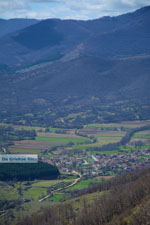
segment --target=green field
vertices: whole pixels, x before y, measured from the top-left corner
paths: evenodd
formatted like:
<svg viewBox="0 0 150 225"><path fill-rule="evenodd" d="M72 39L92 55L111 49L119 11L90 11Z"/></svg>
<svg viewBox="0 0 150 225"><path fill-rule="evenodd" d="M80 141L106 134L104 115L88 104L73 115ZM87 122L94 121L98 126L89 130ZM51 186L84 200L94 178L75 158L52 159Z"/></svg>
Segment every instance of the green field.
<svg viewBox="0 0 150 225"><path fill-rule="evenodd" d="M49 131L55 133L58 129L58 128L49 127Z"/></svg>
<svg viewBox="0 0 150 225"><path fill-rule="evenodd" d="M53 180L47 181L49 180L42 180L44 181L40 180L42 181L38 181L33 184L32 183L32 187L48 187L52 185L54 185L60 182L60 180Z"/></svg>
<svg viewBox="0 0 150 225"><path fill-rule="evenodd" d="M128 150L126 151L132 150L145 149L146 149L150 148L150 144L144 144L140 146L131 146L125 145L127 146L122 146L120 147L122 151L123 150Z"/></svg>
<svg viewBox="0 0 150 225"><path fill-rule="evenodd" d="M110 128L110 130L114 128L114 129L117 128L119 129L124 128L128 129L131 128L129 129L134 128L138 127L135 125L135 126L120 124L122 125L118 125L114 124L116 125L111 124L113 125L107 124L88 124L90 125L86 125L85 128L95 128L100 129L100 130L104 128L108 128L108 131Z"/></svg>
<svg viewBox="0 0 150 225"><path fill-rule="evenodd" d="M0 200L14 200L19 198L19 196L17 190L17 186L13 187L14 186L7 184L9 183L3 182L0 181Z"/></svg>
<svg viewBox="0 0 150 225"><path fill-rule="evenodd" d="M71 187L66 190L81 190L79 189L87 188L88 187L90 183L94 183L101 182L101 179L85 179L87 180L82 180L72 187Z"/></svg>
<svg viewBox="0 0 150 225"><path fill-rule="evenodd" d="M41 149L21 149L13 148L9 148L9 151L12 153L23 153L24 154L25 153L38 154L41 152Z"/></svg>
<svg viewBox="0 0 150 225"><path fill-rule="evenodd" d="M136 138L145 139L150 139L150 133L145 133L145 134L141 132L134 134L132 138Z"/></svg>
<svg viewBox="0 0 150 225"><path fill-rule="evenodd" d="M105 193L106 192L95 192L93 193L87 194L80 197L75 198L70 200L67 200L67 203L70 203L71 201L72 206L75 211L78 211L79 208L82 207L86 200L86 204L87 202L88 204L93 202L93 201L97 200L102 197Z"/></svg>
<svg viewBox="0 0 150 225"><path fill-rule="evenodd" d="M68 194L58 193L59 194L54 194L50 197L47 199L52 201L55 202L59 202L63 200L65 200L70 196Z"/></svg>
<svg viewBox="0 0 150 225"><path fill-rule="evenodd" d="M98 154L102 153L106 155L119 154L123 154L124 155L129 153L125 151L121 152L117 150L109 151L103 150L105 151L102 150L100 151L91 151L91 154L95 156L97 154Z"/></svg>
<svg viewBox="0 0 150 225"><path fill-rule="evenodd" d="M71 147L74 149L83 149L95 147L99 147L106 144L113 143L117 142L117 140L101 140L103 141L99 141L93 144L79 145L75 145Z"/></svg>
<svg viewBox="0 0 150 225"><path fill-rule="evenodd" d="M50 137L42 136L38 136L34 139L38 141L49 142L63 142L61 143L65 142L63 143L69 142L80 143L89 141L89 139L85 138L77 138L63 137Z"/></svg>
<svg viewBox="0 0 150 225"><path fill-rule="evenodd" d="M34 183L33 185L32 183L32 187L47 187L57 184L61 182L65 182L66 183L71 182L74 180L72 179L61 179L63 180L58 179L56 180L52 180L46 181L48 180L41 181L43 180Z"/></svg>
<svg viewBox="0 0 150 225"><path fill-rule="evenodd" d="M117 136L111 135L113 136L95 136L98 138L122 138L122 136Z"/></svg>
<svg viewBox="0 0 150 225"><path fill-rule="evenodd" d="M44 197L47 193L47 188L39 187L30 187L32 188L27 189L29 190L23 191L23 195L25 198L34 199L38 200L39 198Z"/></svg>

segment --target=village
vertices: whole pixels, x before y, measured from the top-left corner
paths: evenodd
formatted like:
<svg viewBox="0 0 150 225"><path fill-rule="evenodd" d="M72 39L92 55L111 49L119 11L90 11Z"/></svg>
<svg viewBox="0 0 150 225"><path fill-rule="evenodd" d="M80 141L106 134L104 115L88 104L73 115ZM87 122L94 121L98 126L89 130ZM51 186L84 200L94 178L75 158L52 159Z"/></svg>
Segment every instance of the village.
<svg viewBox="0 0 150 225"><path fill-rule="evenodd" d="M55 155L55 153L51 159L47 157L42 157L42 161L44 161L51 164L56 165L62 173L70 173L74 170L78 172L82 175L82 177L86 179L87 178L98 176L112 176L123 173L125 171L129 171L146 166L150 165L150 149L146 149L144 150L139 149L139 150L124 154L121 153L117 154L107 154L99 152L94 155L93 156L92 152L84 151L74 155L70 156L69 153L64 155Z"/></svg>

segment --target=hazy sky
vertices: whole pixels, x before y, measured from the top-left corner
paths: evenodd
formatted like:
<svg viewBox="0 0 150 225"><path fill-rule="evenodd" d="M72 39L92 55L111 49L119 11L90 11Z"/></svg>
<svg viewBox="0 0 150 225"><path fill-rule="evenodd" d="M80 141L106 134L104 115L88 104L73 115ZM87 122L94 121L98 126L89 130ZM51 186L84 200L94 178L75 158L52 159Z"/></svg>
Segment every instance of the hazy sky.
<svg viewBox="0 0 150 225"><path fill-rule="evenodd" d="M81 19L85 20L90 19L99 18L103 16L110 16L119 15L124 13L133 11L144 6L150 5L150 0L0 0L0 18L8 19L9 18L36 18L41 19L50 18L73 19Z"/></svg>

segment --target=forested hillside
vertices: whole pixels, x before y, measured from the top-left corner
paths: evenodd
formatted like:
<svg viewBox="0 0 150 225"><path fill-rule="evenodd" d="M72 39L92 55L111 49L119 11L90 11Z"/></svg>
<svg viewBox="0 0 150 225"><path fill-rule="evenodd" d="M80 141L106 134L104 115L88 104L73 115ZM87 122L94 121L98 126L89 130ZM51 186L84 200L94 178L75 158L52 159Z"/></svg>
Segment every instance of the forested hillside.
<svg viewBox="0 0 150 225"><path fill-rule="evenodd" d="M83 206L78 208L77 211L74 208L73 199L63 205L59 205L51 207L45 209L41 215L35 214L31 218L27 217L22 221L18 222L18 225L26 225L24 224L33 225L48 225L46 224L61 225L106 225L104 224L111 225L144 225L149 224L150 218L149 212L150 210L150 203L149 199L150 191L150 171L149 167L144 169L135 171L135 172L125 174L119 177L114 178L108 181L92 186L76 195L76 202L79 202L78 197L84 194L85 198ZM90 193L91 194L97 192L97 197L93 203L86 202L86 195Z"/></svg>
<svg viewBox="0 0 150 225"><path fill-rule="evenodd" d="M38 163L1 163L0 166L0 181L11 181L15 180L20 181L39 179L56 179L59 175L60 174L57 168L58 167L53 166L49 164L45 163L39 161Z"/></svg>
<svg viewBox="0 0 150 225"><path fill-rule="evenodd" d="M0 38L0 121L10 123L30 125L35 125L62 127L81 127L85 124L92 123L115 122L137 120L148 120L150 113L149 105L150 99L150 48L150 7L147 6L134 12L115 17L104 17L96 20L86 21L51 19L41 21L4 37ZM73 113L75 116L71 119Z"/></svg>

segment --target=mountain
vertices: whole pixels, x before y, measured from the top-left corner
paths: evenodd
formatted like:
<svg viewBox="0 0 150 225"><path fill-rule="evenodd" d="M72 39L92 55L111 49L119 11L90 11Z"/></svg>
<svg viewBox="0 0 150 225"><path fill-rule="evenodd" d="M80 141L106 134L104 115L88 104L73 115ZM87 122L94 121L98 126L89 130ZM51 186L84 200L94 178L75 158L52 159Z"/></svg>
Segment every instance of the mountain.
<svg viewBox="0 0 150 225"><path fill-rule="evenodd" d="M40 62L54 60L64 56L68 55L68 59L76 57L80 55L95 55L103 57L119 57L149 54L150 52L150 33L149 28L150 22L150 7L145 7L135 12L115 17L104 17L99 19L88 21L63 20L57 19L50 19L39 22L5 37L0 39L0 45L1 49L0 56L0 60L1 64L6 64L13 67L29 66Z"/></svg>
<svg viewBox="0 0 150 225"><path fill-rule="evenodd" d="M41 61L49 61L54 58L54 60L64 55L83 41L89 35L89 31L85 28L81 26L77 21L62 21L58 19L47 19L49 20L42 21L36 24L31 26L12 34L7 37L0 39L0 44L1 48L0 59L1 64L6 64L12 67L18 67L25 66L38 63ZM3 53L5 52L9 53L6 55Z"/></svg>
<svg viewBox="0 0 150 225"><path fill-rule="evenodd" d="M25 123L34 125L38 124L43 125L78 127L90 122L107 122L127 120L149 119L150 111L149 105L150 99L150 25L150 7L145 7L134 12L115 17L105 17L95 20L87 21L83 21L52 19L44 20L20 30L0 39L0 96L1 100L0 107L1 111L0 120L7 122L12 121L16 123ZM76 114L73 119L69 119L71 114Z"/></svg>
<svg viewBox="0 0 150 225"><path fill-rule="evenodd" d="M8 20L0 19L0 37L4 36L10 33L12 33L18 30L23 29L38 22L38 20L34 19L10 19Z"/></svg>
<svg viewBox="0 0 150 225"><path fill-rule="evenodd" d="M104 34L98 34L91 38L85 43L84 50L86 54L90 54L97 55L105 57L120 57L129 56L150 54L150 44L149 40L150 36L150 7L146 7L140 11L139 10L132 16L127 14L127 18L123 16L124 17L119 19L122 21L122 27L113 30ZM123 22L125 19L127 21L124 25ZM127 19L130 17L130 22Z"/></svg>

